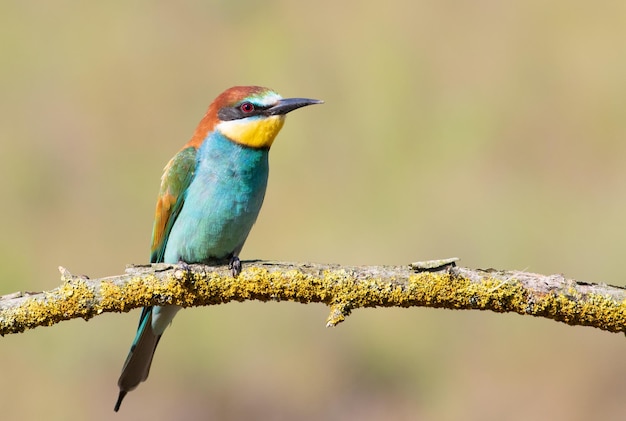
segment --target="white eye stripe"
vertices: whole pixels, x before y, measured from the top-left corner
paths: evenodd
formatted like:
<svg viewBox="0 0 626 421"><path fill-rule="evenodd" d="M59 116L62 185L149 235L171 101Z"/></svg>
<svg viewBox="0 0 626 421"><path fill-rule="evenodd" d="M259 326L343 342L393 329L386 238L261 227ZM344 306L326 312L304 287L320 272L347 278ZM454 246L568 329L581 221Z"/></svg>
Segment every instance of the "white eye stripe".
<svg viewBox="0 0 626 421"><path fill-rule="evenodd" d="M275 104L283 98L275 92L269 92L261 97L255 98L249 101L243 101L246 102L250 102L256 106L263 107L267 107L271 106Z"/></svg>

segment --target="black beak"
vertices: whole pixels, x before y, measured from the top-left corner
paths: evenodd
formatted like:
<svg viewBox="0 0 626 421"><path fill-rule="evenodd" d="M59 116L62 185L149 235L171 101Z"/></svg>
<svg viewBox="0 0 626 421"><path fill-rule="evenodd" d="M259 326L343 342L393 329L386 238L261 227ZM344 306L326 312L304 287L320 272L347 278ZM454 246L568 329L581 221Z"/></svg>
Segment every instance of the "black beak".
<svg viewBox="0 0 626 421"><path fill-rule="evenodd" d="M265 115L284 115L290 112L299 108L311 105L324 103L323 101L314 99L300 98L289 98L285 99L282 99L277 103L271 107L265 110Z"/></svg>

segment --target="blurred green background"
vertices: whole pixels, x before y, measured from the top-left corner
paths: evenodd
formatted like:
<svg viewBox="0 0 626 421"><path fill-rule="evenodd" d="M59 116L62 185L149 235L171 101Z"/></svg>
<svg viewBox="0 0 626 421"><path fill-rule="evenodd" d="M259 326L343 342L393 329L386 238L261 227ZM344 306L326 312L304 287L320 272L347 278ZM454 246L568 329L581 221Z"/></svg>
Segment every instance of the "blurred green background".
<svg viewBox="0 0 626 421"><path fill-rule="evenodd" d="M57 265L94 277L122 273L125 264L147 262L154 205L163 166L188 139L214 96L233 84L261 84L288 96L324 98L327 104L293 113L272 149L270 182L264 207L241 257L361 264L404 264L416 260L460 256L464 266L518 269L623 285L622 264L626 250L623 222L626 204L626 2L566 1L453 2L392 0L388 2L192 1L79 2L70 0L53 2L0 2L0 156L1 292L51 289L60 283ZM128 396L119 414L113 416L117 377L133 337L139 312L103 315L88 322L77 320L0 339L2 419L95 420L117 419L312 420L432 420L621 419L626 401L626 340L623 336L515 315L413 308L359 310L335 330L324 328L327 309L320 305L244 303L182 311L161 343L149 380Z"/></svg>

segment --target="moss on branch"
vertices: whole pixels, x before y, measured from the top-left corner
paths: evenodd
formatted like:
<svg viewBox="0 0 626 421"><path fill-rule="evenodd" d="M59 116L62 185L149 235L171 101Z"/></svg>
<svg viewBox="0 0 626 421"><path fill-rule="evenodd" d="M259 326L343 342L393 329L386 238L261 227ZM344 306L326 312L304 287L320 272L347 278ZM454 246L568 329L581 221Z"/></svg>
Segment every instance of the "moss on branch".
<svg viewBox="0 0 626 421"><path fill-rule="evenodd" d="M79 318L88 319L105 312L125 312L142 306L175 304L185 307L212 305L244 300L277 301L290 301L302 303L322 302L331 308L326 325L333 326L345 320L352 310L365 307L435 307L453 309L469 309L508 312L547 318L572 325L590 326L612 332L626 332L626 290L620 287L579 282L556 275L549 276L515 271L477 270L446 265L441 267L414 269L410 266L365 266L353 267L306 263L302 264L255 261L244 263L244 271L235 279L226 268L192 265L189 272L177 266L161 264L129 267L123 275L94 279L73 275L61 267L62 283L57 289L39 293L16 293L0 297L0 334L18 333L39 326L49 326L64 320Z"/></svg>

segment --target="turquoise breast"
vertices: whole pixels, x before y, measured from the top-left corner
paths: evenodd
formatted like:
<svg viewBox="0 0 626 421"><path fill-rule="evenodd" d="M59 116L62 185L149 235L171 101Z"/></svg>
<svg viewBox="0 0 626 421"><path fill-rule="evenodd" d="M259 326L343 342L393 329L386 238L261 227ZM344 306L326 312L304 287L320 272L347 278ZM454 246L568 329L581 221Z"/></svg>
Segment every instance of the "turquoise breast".
<svg viewBox="0 0 626 421"><path fill-rule="evenodd" d="M198 151L195 176L185 194L184 204L170 232L164 255L164 263L176 263L181 260L190 263L223 263L233 254L238 255L259 213L265 194L269 170L268 161L268 150L252 149L236 144L220 134L215 132L207 137Z"/></svg>

